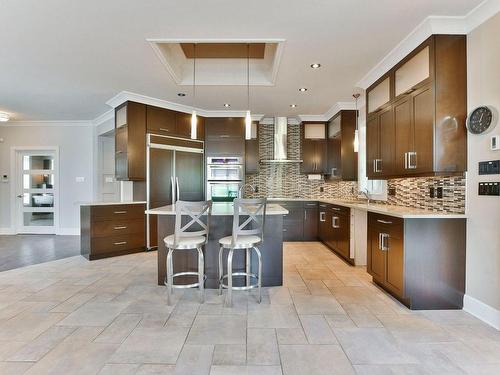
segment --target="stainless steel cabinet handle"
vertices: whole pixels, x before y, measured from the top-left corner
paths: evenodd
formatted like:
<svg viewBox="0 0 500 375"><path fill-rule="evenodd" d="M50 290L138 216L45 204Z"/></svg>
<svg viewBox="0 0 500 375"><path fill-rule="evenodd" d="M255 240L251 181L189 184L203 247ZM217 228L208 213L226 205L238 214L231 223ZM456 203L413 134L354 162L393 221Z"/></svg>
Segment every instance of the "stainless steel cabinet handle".
<svg viewBox="0 0 500 375"><path fill-rule="evenodd" d="M177 200L180 200L180 193L179 184L178 177L175 178L176 182L176 186Z"/></svg>
<svg viewBox="0 0 500 375"><path fill-rule="evenodd" d="M223 138L229 138L229 135L221 135L218 137Z"/></svg>
<svg viewBox="0 0 500 375"><path fill-rule="evenodd" d="M376 171L374 172L382 172L381 163L382 165L382 159L376 159Z"/></svg>
<svg viewBox="0 0 500 375"><path fill-rule="evenodd" d="M170 130L165 128L159 128L159 130L167 132L171 131Z"/></svg>
<svg viewBox="0 0 500 375"><path fill-rule="evenodd" d="M383 251L387 251L389 250L389 246L388 241L389 239L389 235L385 233L382 233L380 234L381 238L381 248L379 248Z"/></svg>
<svg viewBox="0 0 500 375"><path fill-rule="evenodd" d="M171 187L172 203L173 205L176 201L176 192L174 180L174 177L171 177Z"/></svg>
<svg viewBox="0 0 500 375"><path fill-rule="evenodd" d="M307 210L304 210L304 220L307 220Z"/></svg>
<svg viewBox="0 0 500 375"><path fill-rule="evenodd" d="M404 169L408 169L408 152L405 152L404 156L405 160L404 165Z"/></svg>
<svg viewBox="0 0 500 375"><path fill-rule="evenodd" d="M125 241L121 241L123 242L116 242L113 244L118 246L119 245L124 245L128 243Z"/></svg>
<svg viewBox="0 0 500 375"><path fill-rule="evenodd" d="M376 221L383 224L392 224L392 221L388 221L379 219Z"/></svg>
<svg viewBox="0 0 500 375"><path fill-rule="evenodd" d="M287 232L287 229L285 228L284 227L283 232Z"/></svg>
<svg viewBox="0 0 500 375"><path fill-rule="evenodd" d="M127 226L118 226L114 227L114 230L118 230L127 229Z"/></svg>
<svg viewBox="0 0 500 375"><path fill-rule="evenodd" d="M128 212L126 211L114 211L114 214L125 214Z"/></svg>
<svg viewBox="0 0 500 375"><path fill-rule="evenodd" d="M116 150L116 154L121 154L124 152L120 150L118 150L117 152Z"/></svg>
<svg viewBox="0 0 500 375"><path fill-rule="evenodd" d="M409 152L408 153L408 169L416 169L417 167L417 152L413 151Z"/></svg>
<svg viewBox="0 0 500 375"><path fill-rule="evenodd" d="M341 209L339 208L333 207L330 209L337 211L341 211Z"/></svg>
<svg viewBox="0 0 500 375"><path fill-rule="evenodd" d="M306 203L307 206L314 206L317 204L315 203Z"/></svg>
<svg viewBox="0 0 500 375"><path fill-rule="evenodd" d="M23 194L19 194L18 196L17 194L17 198L23 198Z"/></svg>
<svg viewBox="0 0 500 375"><path fill-rule="evenodd" d="M338 223L339 218L337 217L332 217L332 227L335 228L340 228L340 224L339 226Z"/></svg>
<svg viewBox="0 0 500 375"><path fill-rule="evenodd" d="M325 222L325 212L320 212L320 220L321 222Z"/></svg>
<svg viewBox="0 0 500 375"><path fill-rule="evenodd" d="M382 233L379 233L378 244L378 249L381 250L382 250L382 244L381 246L382 240Z"/></svg>

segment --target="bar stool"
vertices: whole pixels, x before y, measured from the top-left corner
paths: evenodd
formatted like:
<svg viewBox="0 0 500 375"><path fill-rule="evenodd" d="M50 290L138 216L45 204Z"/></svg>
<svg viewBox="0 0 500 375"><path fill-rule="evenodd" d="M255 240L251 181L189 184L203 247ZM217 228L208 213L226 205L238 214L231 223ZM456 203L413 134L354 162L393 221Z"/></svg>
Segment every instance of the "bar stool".
<svg viewBox="0 0 500 375"><path fill-rule="evenodd" d="M222 288L227 289L227 306L232 307L232 290L246 290L257 288L259 293L258 302L261 303L262 262L261 252L257 246L263 243L263 230L265 218L266 204L266 198L260 199L234 199L234 206L232 234L219 240L219 295L222 295ZM246 250L245 268L245 272L233 272L232 267L232 263L234 250ZM252 248L256 252L258 259L258 274L251 273L251 252ZM233 276L246 276L246 285L239 287L233 287ZM227 274L223 274L223 257L224 249L228 249L227 268ZM250 278L256 279L256 283L251 285ZM227 284L223 284L225 279L227 279Z"/></svg>
<svg viewBox="0 0 500 375"><path fill-rule="evenodd" d="M208 241L210 217L211 215L212 201L193 202L181 201L175 202L175 233L164 238L164 242L167 249L166 265L167 273L165 280L165 284L167 287L167 303L170 304L171 294L173 294L173 289L199 288L201 304L204 300L204 283L206 279L204 272L204 257L202 248ZM174 251L179 250L185 251L195 248L198 252L198 272L184 272L174 273L173 260L173 255ZM185 275L198 276L198 282L190 284L174 284L174 278L180 276L187 276ZM182 217L188 217L189 223L182 225ZM201 220L201 216L207 214L206 224Z"/></svg>

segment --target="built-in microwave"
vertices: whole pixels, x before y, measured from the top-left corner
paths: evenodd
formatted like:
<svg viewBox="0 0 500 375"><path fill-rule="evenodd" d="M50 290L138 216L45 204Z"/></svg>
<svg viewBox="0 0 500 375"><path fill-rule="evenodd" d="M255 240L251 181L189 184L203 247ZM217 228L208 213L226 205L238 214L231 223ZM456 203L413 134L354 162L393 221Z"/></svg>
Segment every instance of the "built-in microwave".
<svg viewBox="0 0 500 375"><path fill-rule="evenodd" d="M214 202L231 202L238 197L239 190L243 183L242 181L207 181L207 187L206 191L207 195L207 200L211 200Z"/></svg>
<svg viewBox="0 0 500 375"><path fill-rule="evenodd" d="M244 181L244 176L243 159L240 157L208 157L207 160L207 176L206 174L207 181Z"/></svg>

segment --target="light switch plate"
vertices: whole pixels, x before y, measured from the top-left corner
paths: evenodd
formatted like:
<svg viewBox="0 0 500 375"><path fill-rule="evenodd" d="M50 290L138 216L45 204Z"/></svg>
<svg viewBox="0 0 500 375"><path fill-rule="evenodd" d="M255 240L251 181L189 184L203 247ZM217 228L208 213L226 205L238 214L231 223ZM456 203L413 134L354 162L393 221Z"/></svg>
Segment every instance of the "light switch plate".
<svg viewBox="0 0 500 375"><path fill-rule="evenodd" d="M490 149L494 151L500 150L500 135L495 135L491 137L490 142Z"/></svg>
<svg viewBox="0 0 500 375"><path fill-rule="evenodd" d="M80 177L76 177L75 180L76 182L80 183L85 181L85 177L84 177L78 176Z"/></svg>

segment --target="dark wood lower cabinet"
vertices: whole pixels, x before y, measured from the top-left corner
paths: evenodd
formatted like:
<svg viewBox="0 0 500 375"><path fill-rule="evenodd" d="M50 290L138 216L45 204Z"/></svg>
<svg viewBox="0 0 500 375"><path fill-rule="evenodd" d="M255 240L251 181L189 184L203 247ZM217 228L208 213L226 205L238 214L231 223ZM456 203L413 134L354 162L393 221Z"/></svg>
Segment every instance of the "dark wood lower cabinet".
<svg viewBox="0 0 500 375"><path fill-rule="evenodd" d="M145 204L115 204L109 205L81 206L81 255L91 260L139 252L145 250Z"/></svg>
<svg viewBox="0 0 500 375"><path fill-rule="evenodd" d="M463 299L465 288L465 245L466 219L428 218L404 219L372 213L368 213L368 245L367 270L373 276L373 281L379 285L412 309L461 309L463 305Z"/></svg>
<svg viewBox="0 0 500 375"><path fill-rule="evenodd" d="M318 212L318 202L288 201L277 201L275 202L285 208L290 212L286 215L283 215L283 241L316 241L318 237L318 221L319 217Z"/></svg>

